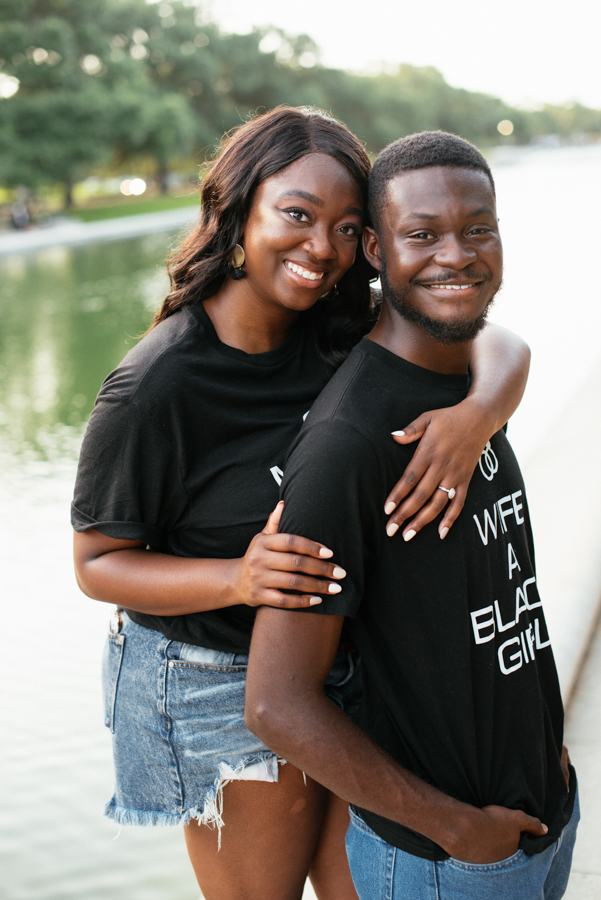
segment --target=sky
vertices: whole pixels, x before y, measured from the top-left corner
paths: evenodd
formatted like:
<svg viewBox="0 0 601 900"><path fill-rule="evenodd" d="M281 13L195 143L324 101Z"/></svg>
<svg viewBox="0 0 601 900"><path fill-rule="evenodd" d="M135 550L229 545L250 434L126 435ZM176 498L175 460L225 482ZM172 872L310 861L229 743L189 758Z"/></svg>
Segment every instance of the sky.
<svg viewBox="0 0 601 900"><path fill-rule="evenodd" d="M329 66L367 72L380 63L394 65L403 62L419 66L435 65L451 85L496 95L509 103L531 108L546 102L562 104L575 101L601 109L601 3L597 0L503 0L494 3L481 0L429 0L422 4L405 0L296 0L206 0L202 4L225 31L246 32L254 25L274 25L294 34L309 34L322 50L321 62Z"/></svg>

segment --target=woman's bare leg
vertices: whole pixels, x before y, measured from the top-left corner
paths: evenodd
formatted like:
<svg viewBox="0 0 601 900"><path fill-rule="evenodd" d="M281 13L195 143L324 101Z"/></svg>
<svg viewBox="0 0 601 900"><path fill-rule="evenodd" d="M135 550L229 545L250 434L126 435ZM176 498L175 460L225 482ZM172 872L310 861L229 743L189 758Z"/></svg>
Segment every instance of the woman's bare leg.
<svg viewBox="0 0 601 900"><path fill-rule="evenodd" d="M275 783L248 781L233 781L224 788L223 827L219 852L217 831L193 821L184 828L188 852L201 890L206 900L300 900L321 827L326 795L325 789L308 777L305 785L302 772L289 764L279 767L279 781Z"/></svg>
<svg viewBox="0 0 601 900"><path fill-rule="evenodd" d="M324 817L314 856L310 868L310 878L318 900L359 900L354 887L348 863L345 847L345 837L350 821L348 804L332 793L328 792Z"/></svg>

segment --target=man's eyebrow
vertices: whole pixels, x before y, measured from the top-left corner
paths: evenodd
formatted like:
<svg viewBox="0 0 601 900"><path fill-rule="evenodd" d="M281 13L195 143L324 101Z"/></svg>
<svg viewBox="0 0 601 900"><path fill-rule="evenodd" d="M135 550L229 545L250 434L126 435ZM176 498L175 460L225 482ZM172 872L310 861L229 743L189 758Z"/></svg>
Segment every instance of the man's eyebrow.
<svg viewBox="0 0 601 900"><path fill-rule="evenodd" d="M494 216L495 214L494 210L488 206L483 206L467 213L467 217L474 218L484 214L489 214ZM407 214L407 218L423 219L428 220L434 220L440 217L438 215L421 212L412 212Z"/></svg>
<svg viewBox="0 0 601 900"><path fill-rule="evenodd" d="M489 214L494 216L495 214L494 210L488 206L483 206L473 211L468 213L468 217L477 217L484 214Z"/></svg>

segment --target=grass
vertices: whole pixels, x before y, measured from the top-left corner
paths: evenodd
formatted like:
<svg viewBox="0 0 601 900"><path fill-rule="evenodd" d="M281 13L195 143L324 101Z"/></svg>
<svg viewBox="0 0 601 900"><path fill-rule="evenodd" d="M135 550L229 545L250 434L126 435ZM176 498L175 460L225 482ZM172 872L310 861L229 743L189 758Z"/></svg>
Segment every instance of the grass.
<svg viewBox="0 0 601 900"><path fill-rule="evenodd" d="M90 222L143 213L157 212L191 206L200 206L200 194L181 196L154 196L146 198L126 198L116 201L112 197L109 202L75 208L67 212L66 215L72 216L84 222Z"/></svg>

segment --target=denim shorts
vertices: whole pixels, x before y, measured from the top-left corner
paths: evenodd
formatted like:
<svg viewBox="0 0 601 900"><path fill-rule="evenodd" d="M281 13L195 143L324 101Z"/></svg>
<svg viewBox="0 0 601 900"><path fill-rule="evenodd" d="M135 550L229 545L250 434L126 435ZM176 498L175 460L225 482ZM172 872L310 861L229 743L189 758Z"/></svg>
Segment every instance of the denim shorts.
<svg viewBox="0 0 601 900"><path fill-rule="evenodd" d="M138 625L123 613L123 626L119 634L109 633L103 659L103 685L105 704L105 723L112 733L116 783L114 794L105 808L105 814L121 824L148 825L178 825L197 819L200 823L222 828L222 790L229 781L239 779L278 781L278 757L245 727L244 714L247 655L221 652L167 639L162 633ZM329 698L351 716L356 712L361 692L360 668L356 654L338 653L324 689Z"/></svg>
<svg viewBox="0 0 601 900"><path fill-rule="evenodd" d="M351 821L346 838L347 853L354 883L360 900L484 900L561 900L567 887L580 812L577 794L572 815L557 841L541 853L528 856L521 849L506 860L491 864L469 864L452 858L435 862L415 856L392 846L379 837L362 819L351 810Z"/></svg>

